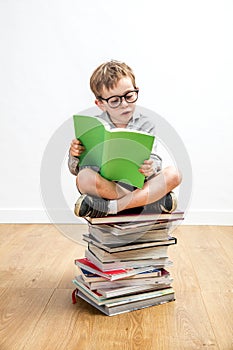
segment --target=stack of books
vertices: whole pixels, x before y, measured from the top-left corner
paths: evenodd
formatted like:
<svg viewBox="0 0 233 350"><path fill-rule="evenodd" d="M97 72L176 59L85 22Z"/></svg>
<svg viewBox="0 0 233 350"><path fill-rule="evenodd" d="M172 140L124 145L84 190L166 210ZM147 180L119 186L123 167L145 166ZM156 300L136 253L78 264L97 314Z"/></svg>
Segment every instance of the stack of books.
<svg viewBox="0 0 233 350"><path fill-rule="evenodd" d="M172 263L169 259L168 254L168 247L177 243L176 238L171 236L174 226L174 222L183 219L183 213L179 211L168 214L143 214L139 215L135 214L110 215L102 218L85 218L88 222L88 232L82 236L87 243L87 247L84 258L76 259L75 263L78 268L78 272L73 281L76 287L73 293L73 303L78 296L83 299L96 308L105 314L110 316L168 302L175 300L174 290L171 285L173 280L168 269Z"/></svg>

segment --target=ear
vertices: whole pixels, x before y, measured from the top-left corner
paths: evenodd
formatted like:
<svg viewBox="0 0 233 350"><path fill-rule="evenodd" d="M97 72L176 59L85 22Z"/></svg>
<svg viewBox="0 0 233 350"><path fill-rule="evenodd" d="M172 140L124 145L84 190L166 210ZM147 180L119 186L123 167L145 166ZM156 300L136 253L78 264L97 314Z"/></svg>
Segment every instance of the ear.
<svg viewBox="0 0 233 350"><path fill-rule="evenodd" d="M96 98L95 103L104 113L106 110L105 105L104 104L101 100L97 99Z"/></svg>

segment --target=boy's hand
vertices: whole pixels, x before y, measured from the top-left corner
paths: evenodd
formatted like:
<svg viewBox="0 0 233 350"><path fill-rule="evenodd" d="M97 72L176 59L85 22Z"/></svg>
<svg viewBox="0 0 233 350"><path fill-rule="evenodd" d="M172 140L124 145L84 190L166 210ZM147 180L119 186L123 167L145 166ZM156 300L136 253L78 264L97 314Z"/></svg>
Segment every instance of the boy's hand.
<svg viewBox="0 0 233 350"><path fill-rule="evenodd" d="M153 160L151 159L147 160L145 160L143 164L141 166L139 170L139 172L140 172L146 177L148 177L154 174L155 174L155 172L153 164Z"/></svg>
<svg viewBox="0 0 233 350"><path fill-rule="evenodd" d="M85 148L78 139L73 139L75 140L72 140L70 148L70 152L71 156L78 157L82 154L85 149Z"/></svg>

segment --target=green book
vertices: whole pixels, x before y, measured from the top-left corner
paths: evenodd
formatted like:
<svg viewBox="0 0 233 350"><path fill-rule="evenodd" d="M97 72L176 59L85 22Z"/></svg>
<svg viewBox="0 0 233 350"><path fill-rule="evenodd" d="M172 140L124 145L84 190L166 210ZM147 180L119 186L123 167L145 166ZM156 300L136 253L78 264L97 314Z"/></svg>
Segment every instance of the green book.
<svg viewBox="0 0 233 350"><path fill-rule="evenodd" d="M143 187L145 176L138 171L138 170L145 160L150 158L150 156L154 141L154 136L147 133L123 128L118 128L110 129L109 125L104 121L97 117L74 115L73 117L74 121L75 135L77 139L79 139L84 146L85 150L80 157L79 165L82 166L87 165L98 166L100 169L100 175L109 180L123 182L139 188Z"/></svg>

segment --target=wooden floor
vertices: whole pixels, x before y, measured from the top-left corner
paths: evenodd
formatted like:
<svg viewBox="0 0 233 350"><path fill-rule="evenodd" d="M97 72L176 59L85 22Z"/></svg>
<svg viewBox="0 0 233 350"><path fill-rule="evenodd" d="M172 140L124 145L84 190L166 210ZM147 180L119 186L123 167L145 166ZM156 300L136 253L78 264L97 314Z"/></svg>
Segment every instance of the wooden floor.
<svg viewBox="0 0 233 350"><path fill-rule="evenodd" d="M173 284L176 294L176 301L166 304L111 317L105 316L80 299L74 306L71 301L71 293L74 288L71 282L76 270L72 260L83 255L85 247L67 238L54 225L0 225L0 350L57 350L100 350L118 349L123 350L163 350L211 349L228 350L233 349L233 300L232 296L233 286L233 227L201 226L181 226L173 233L178 239L178 245L169 247L169 255L174 263L171 272L174 278ZM88 229L83 225L77 225L77 232L79 236Z"/></svg>

